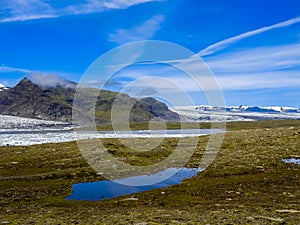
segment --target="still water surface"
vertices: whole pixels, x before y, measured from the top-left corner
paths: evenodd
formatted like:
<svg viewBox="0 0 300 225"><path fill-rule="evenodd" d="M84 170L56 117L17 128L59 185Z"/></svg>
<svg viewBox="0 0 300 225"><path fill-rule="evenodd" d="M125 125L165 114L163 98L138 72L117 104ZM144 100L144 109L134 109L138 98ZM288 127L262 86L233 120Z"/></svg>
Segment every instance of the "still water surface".
<svg viewBox="0 0 300 225"><path fill-rule="evenodd" d="M181 183L184 179L193 177L203 170L202 169L190 168L180 168L182 169L174 168L170 168L152 175L146 175L126 178L119 180L115 180L110 181L106 180L96 182L84 183L72 184L73 193L65 199L69 200L84 200L95 201L114 198L120 196L146 191L158 188L162 188ZM138 181L139 182L142 180L147 181L156 180L158 176L161 180L162 177L170 177L162 182L151 185L145 186L129 186L118 183L131 183L133 184ZM177 173L171 177L170 174L175 174L173 173Z"/></svg>
<svg viewBox="0 0 300 225"><path fill-rule="evenodd" d="M300 158L291 158L287 159L283 159L282 161L286 163L289 163L296 164L300 165Z"/></svg>

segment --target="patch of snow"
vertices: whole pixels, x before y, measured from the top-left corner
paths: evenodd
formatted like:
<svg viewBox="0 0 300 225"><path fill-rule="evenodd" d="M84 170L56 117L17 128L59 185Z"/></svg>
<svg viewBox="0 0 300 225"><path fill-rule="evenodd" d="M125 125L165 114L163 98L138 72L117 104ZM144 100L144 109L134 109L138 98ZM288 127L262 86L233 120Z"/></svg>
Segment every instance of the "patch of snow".
<svg viewBox="0 0 300 225"><path fill-rule="evenodd" d="M188 129L186 130L158 130L152 131L148 130L144 131L120 131L116 132L112 131L101 131L97 132L87 131L34 131L18 132L20 131L9 132L0 132L0 146L26 146L38 144L51 143L57 143L74 141L79 140L86 140L98 138L104 139L109 138L157 138L180 137L195 137L224 131L219 130L201 129Z"/></svg>
<svg viewBox="0 0 300 225"><path fill-rule="evenodd" d="M0 92L8 89L7 87L0 83Z"/></svg>
<svg viewBox="0 0 300 225"><path fill-rule="evenodd" d="M180 107L172 108L172 110L180 115L183 121L192 122L217 122L224 121L222 122L239 121L247 121L270 120L290 120L300 119L300 110L296 108L275 106L273 107L250 107L242 105L243 106L217 107L200 106L194 107L190 106L186 107ZM248 109L252 109L249 112ZM270 110L270 112L267 111Z"/></svg>
<svg viewBox="0 0 300 225"><path fill-rule="evenodd" d="M63 122L34 119L19 117L14 116L0 115L0 130L12 130L29 129L35 129L39 130L52 129L61 129L72 128L71 124Z"/></svg>
<svg viewBox="0 0 300 225"><path fill-rule="evenodd" d="M178 137L192 137L205 135L216 132L223 132L221 131L207 130L203 129L169 130L155 130L123 131L101 131L97 132L89 131L73 131L71 124L61 122L32 119L10 116L0 115L0 146L5 146L9 145L14 146L25 146L38 144L67 142L79 140L85 140L99 138L155 138Z"/></svg>
<svg viewBox="0 0 300 225"><path fill-rule="evenodd" d="M278 112L281 112L282 111L282 107L278 106L271 106L269 107L261 107L259 108L265 109L269 109L274 110Z"/></svg>

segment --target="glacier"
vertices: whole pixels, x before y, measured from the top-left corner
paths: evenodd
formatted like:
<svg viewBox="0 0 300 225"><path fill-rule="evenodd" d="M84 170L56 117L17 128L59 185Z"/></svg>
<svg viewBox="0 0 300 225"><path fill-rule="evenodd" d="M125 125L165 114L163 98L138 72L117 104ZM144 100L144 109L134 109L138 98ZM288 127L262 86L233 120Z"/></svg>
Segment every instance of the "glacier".
<svg viewBox="0 0 300 225"><path fill-rule="evenodd" d="M87 131L74 131L72 124L63 122L24 118L4 115L0 115L0 146L25 146L38 144L68 142L72 141L99 138L155 138L178 137L189 137L206 135L212 132L209 130L179 130L133 131L121 131L117 132L111 131L101 131L97 132ZM182 121L191 122L224 122L247 121L270 120L300 120L300 110L297 108L289 107L271 106L267 107L249 106L242 105L238 106L218 107L201 105L203 106L188 106L172 108L170 109L179 114Z"/></svg>
<svg viewBox="0 0 300 225"><path fill-rule="evenodd" d="M174 107L170 109L177 113L181 116L181 119L187 122L224 122L247 121L272 120L300 120L300 109L291 107L271 106L266 107L250 106L240 105L242 106L230 106L224 107L214 106L203 105L199 106L190 106Z"/></svg>
<svg viewBox="0 0 300 225"><path fill-rule="evenodd" d="M98 138L156 138L179 137L191 137L200 136L223 131L219 130L201 129L171 130L149 130L127 131L82 131L74 130L71 124L61 122L32 119L0 115L0 146L27 146L39 144L68 142L72 141L93 139Z"/></svg>

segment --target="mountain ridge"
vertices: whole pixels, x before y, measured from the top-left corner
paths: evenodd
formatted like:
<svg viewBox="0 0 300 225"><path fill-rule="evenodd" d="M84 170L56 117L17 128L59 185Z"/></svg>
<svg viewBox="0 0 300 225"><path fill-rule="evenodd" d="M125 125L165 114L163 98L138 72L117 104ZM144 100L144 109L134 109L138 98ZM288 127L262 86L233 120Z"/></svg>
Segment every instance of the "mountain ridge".
<svg viewBox="0 0 300 225"><path fill-rule="evenodd" d="M202 105L200 106L195 107L196 110L203 111L215 111L222 110L228 112L248 112L267 113L300 113L300 109L295 107L279 106L256 106L258 105L250 106L245 105L235 106L224 106L226 107Z"/></svg>
<svg viewBox="0 0 300 225"><path fill-rule="evenodd" d="M76 83L71 87L54 86L50 87L38 85L26 77L20 81L17 85L0 93L0 114L29 118L68 122L72 122L73 101L76 90ZM123 104L134 104L132 111L130 114L130 121L142 122L149 121L154 118L163 120L174 121L179 121L179 115L169 110L167 106L163 103L151 98L138 99L132 98L126 94L123 93L118 96L121 96ZM109 91L90 88L85 88L85 96L81 96L83 104L85 110L75 109L75 113L79 111L80 115L90 120L94 117L90 115L94 110L89 106L93 105L92 100L96 98L95 111L95 119L97 124L105 124L110 123L111 110L114 101L118 93Z"/></svg>

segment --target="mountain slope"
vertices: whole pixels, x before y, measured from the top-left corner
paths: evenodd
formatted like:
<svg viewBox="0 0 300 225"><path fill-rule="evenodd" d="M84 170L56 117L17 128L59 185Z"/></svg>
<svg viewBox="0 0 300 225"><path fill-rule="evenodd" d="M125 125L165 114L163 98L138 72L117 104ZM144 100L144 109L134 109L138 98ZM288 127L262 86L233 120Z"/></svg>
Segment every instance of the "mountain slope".
<svg viewBox="0 0 300 225"><path fill-rule="evenodd" d="M15 87L0 93L0 114L49 120L64 121L71 122L72 116L73 99L76 92L76 88L59 86L55 87L40 87L27 78L23 78ZM110 118L112 106L118 93L109 91L101 90L100 95L98 89L88 88L90 89L84 89L80 101L82 105L80 107L77 111L83 116L90 118L89 114L93 114L94 108L96 109L95 114L97 124L110 123ZM134 104L130 116L130 120L139 122L146 121L155 118L172 121L179 121L179 115L171 111L170 111L166 105L152 98L142 99L139 100L132 98L125 94L120 94L121 101L123 105ZM96 100L96 105L91 104Z"/></svg>
<svg viewBox="0 0 300 225"><path fill-rule="evenodd" d="M18 84L14 87L0 94L0 114L16 116L32 118L44 119L51 120L70 121L69 119L71 115L71 104L62 104L37 85L30 81L29 79L25 78Z"/></svg>

